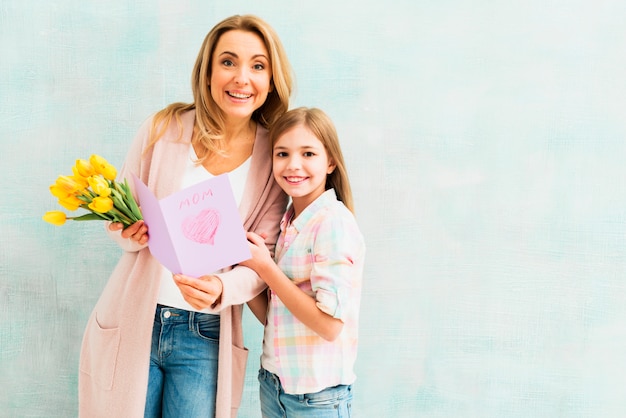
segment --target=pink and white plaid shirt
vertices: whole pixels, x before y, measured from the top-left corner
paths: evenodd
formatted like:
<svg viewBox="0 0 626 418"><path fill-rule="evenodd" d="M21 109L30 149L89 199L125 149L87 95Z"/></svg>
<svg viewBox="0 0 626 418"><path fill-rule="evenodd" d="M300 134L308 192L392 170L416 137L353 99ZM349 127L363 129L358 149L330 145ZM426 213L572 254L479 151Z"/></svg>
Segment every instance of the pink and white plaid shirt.
<svg viewBox="0 0 626 418"><path fill-rule="evenodd" d="M284 390L292 394L314 393L339 384L352 384L356 378L353 368L357 353L358 322L365 249L364 240L353 215L336 197L335 190L326 191L290 223L293 213L293 207L286 212L281 222L281 233L278 239L275 258L278 265L285 274L306 293L315 298L320 310L344 322L343 330L334 342L325 340L294 317L275 293L271 290L261 363L265 369L279 376Z"/></svg>

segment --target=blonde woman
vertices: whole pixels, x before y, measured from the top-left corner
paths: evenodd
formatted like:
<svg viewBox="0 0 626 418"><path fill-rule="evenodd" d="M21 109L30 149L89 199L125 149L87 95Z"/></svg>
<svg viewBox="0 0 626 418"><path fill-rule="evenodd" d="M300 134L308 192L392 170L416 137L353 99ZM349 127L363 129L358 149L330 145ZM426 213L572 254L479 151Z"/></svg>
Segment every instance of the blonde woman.
<svg viewBox="0 0 626 418"><path fill-rule="evenodd" d="M81 417L122 417L129 418L152 417L235 417L241 398L247 353L243 345L241 322L242 304L260 294L266 285L253 270L239 265L200 277L174 276L153 257L148 250L149 226L140 221L124 230L120 224L108 224L108 232L124 251L93 311L86 328L81 351L79 383L79 409ZM213 176L228 172L244 227L266 237L268 251L273 251L280 218L286 206L286 196L272 177L268 129L288 108L292 85L291 69L281 42L273 29L259 17L237 14L219 23L206 35L192 72L193 103L175 103L158 112L143 125L131 146L118 177L127 179L134 173L160 198Z"/></svg>

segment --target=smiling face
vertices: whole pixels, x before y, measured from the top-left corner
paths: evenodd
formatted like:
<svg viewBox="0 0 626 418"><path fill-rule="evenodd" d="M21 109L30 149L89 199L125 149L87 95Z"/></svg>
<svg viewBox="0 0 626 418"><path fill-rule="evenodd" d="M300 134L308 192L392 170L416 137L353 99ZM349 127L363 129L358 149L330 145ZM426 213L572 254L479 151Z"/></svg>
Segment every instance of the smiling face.
<svg viewBox="0 0 626 418"><path fill-rule="evenodd" d="M335 165L329 159L325 148L321 141L308 129L303 125L297 125L280 135L273 148L273 171L276 181L287 194L292 197L295 216L299 215L308 205L324 193L327 175L334 171Z"/></svg>
<svg viewBox="0 0 626 418"><path fill-rule="evenodd" d="M212 98L224 113L226 119L231 121L250 118L254 111L263 105L269 93L272 70L268 52L261 38L255 33L239 30L231 30L226 32L219 38L212 57L210 85Z"/></svg>

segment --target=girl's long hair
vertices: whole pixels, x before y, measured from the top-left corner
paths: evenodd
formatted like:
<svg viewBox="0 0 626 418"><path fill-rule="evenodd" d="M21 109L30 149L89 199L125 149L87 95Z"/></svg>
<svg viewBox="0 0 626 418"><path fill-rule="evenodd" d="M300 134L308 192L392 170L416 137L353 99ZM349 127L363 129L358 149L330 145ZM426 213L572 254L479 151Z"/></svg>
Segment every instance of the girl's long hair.
<svg viewBox="0 0 626 418"><path fill-rule="evenodd" d="M329 160L335 164L335 168L332 173L327 175L325 190L333 188L338 198L354 214L353 198L348 176L336 129L329 116L321 110L317 108L300 107L288 111L280 117L272 127L270 131L270 138L272 149L282 134L294 127L302 125L308 129L323 144L328 155Z"/></svg>
<svg viewBox="0 0 626 418"><path fill-rule="evenodd" d="M206 36L201 47L192 72L192 90L194 99L194 103L173 103L157 113L153 119L149 147L155 144L164 134L174 118L179 128L179 140L183 135L180 115L195 108L196 128L191 141L205 149L200 160L201 161L212 153L219 152L218 141L224 137L225 122L223 113L211 96L210 87L213 54L220 37L225 33L232 30L240 30L253 33L260 37L268 51L272 72L270 83L271 89L264 104L252 114L252 120L269 129L276 119L287 111L293 83L292 69L281 41L273 28L259 17L252 15L235 15L225 19L214 26Z"/></svg>

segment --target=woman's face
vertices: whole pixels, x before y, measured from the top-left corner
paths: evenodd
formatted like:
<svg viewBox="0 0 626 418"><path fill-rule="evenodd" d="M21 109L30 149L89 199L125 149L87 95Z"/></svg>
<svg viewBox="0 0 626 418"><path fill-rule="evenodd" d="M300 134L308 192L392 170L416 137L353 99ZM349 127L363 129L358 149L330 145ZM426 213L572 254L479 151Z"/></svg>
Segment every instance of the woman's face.
<svg viewBox="0 0 626 418"><path fill-rule="evenodd" d="M212 98L224 113L227 120L249 119L254 111L263 105L269 93L272 72L269 54L261 38L256 33L238 30L229 30L220 37L213 53L210 86Z"/></svg>

